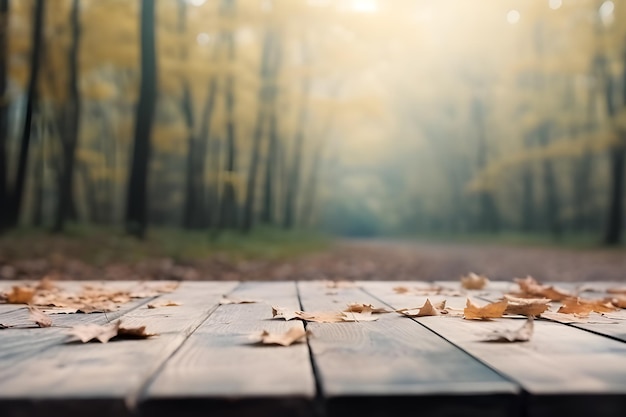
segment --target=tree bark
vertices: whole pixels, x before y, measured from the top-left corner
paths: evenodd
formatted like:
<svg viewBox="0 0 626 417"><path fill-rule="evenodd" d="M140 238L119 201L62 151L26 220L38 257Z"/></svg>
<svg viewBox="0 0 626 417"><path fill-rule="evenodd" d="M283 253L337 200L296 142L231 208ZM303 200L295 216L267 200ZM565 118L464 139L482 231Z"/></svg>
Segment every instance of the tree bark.
<svg viewBox="0 0 626 417"><path fill-rule="evenodd" d="M15 180L10 199L10 212L8 219L10 227L15 227L19 219L24 192L30 146L33 110L38 98L37 86L40 69L40 63L44 18L44 8L45 0L36 0L33 13L32 45L31 49L29 82L28 83L24 122L20 146L18 165Z"/></svg>
<svg viewBox="0 0 626 417"><path fill-rule="evenodd" d="M139 238L144 238L147 228L147 190L148 172L151 150L151 132L157 96L157 80L155 30L155 4L154 0L142 0L141 5L141 81L138 105L136 111L136 116L133 154L129 171L130 175L128 184L127 203L125 225L127 233Z"/></svg>
<svg viewBox="0 0 626 417"><path fill-rule="evenodd" d="M7 165L8 161L7 154L8 130L8 111L9 109L7 91L8 65L8 30L9 0L0 0L0 232L7 226L8 208L8 190Z"/></svg>
<svg viewBox="0 0 626 417"><path fill-rule="evenodd" d="M78 86L78 60L80 33L79 0L72 0L71 19L72 41L68 55L68 80L69 100L64 111L65 123L64 136L61 140L63 155L63 163L59 186L59 194L55 222L53 232L61 232L64 228L66 220L71 217L73 206L73 187L77 144L78 140L80 117L80 98Z"/></svg>

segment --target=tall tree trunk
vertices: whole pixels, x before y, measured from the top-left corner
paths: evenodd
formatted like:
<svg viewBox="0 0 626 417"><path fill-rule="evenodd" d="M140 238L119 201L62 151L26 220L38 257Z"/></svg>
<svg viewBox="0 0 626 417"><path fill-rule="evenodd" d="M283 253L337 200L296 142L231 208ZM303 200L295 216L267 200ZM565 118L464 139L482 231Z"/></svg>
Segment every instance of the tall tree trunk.
<svg viewBox="0 0 626 417"><path fill-rule="evenodd" d="M136 115L133 156L129 171L130 177L128 182L127 205L125 224L127 233L144 239L147 227L147 185L151 146L151 138L152 124L157 96L157 79L155 33L155 7L154 0L142 0L141 5L141 83Z"/></svg>
<svg viewBox="0 0 626 417"><path fill-rule="evenodd" d="M272 32L268 30L264 36L260 74L261 82L256 123L253 135L253 144L246 185L246 193L241 224L241 229L244 233L248 233L253 227L256 195L257 178L263 132L267 120L268 80L272 73L271 62L271 57L274 40L274 36Z"/></svg>
<svg viewBox="0 0 626 417"><path fill-rule="evenodd" d="M44 18L44 8L45 0L36 0L34 8L30 65L30 72L27 93L24 123L21 140L20 147L17 171L15 178L15 183L12 190L10 205L9 226L13 227L17 225L19 218L24 192L30 146L33 109L38 99L38 94L37 87L40 68L40 63Z"/></svg>
<svg viewBox="0 0 626 417"><path fill-rule="evenodd" d="M7 95L8 61L8 28L9 6L9 0L0 0L0 232L7 226L8 208L7 165L8 161L7 154L8 130L8 112L9 108Z"/></svg>
<svg viewBox="0 0 626 417"><path fill-rule="evenodd" d="M63 162L59 185L59 195L55 221L53 231L62 232L66 220L70 217L73 206L73 185L74 171L79 130L80 114L80 99L78 85L78 58L80 35L79 6L79 0L72 0L71 19L72 41L68 55L68 66L69 70L68 79L69 100L64 110L65 122L64 136L61 140L63 155Z"/></svg>
<svg viewBox="0 0 626 417"><path fill-rule="evenodd" d="M562 228L560 220L560 202L558 188L552 160L549 158L544 158L543 163L544 201L544 216L548 230L554 237L559 238L562 233ZM548 123L543 123L539 128L537 133L539 144L543 147L548 147L550 140L550 127Z"/></svg>
<svg viewBox="0 0 626 417"><path fill-rule="evenodd" d="M225 171L227 175L227 181L225 182L220 207L219 222L220 228L237 228L239 220L236 198L236 193L235 186L233 181L236 173L236 164L237 154L235 124L235 83L233 73L228 73L225 84L226 106L226 158ZM235 45L234 34L231 30L226 36L228 52L228 57L231 64L235 62Z"/></svg>
<svg viewBox="0 0 626 417"><path fill-rule="evenodd" d="M275 187L278 144L277 113L276 104L273 100L269 118L268 146L265 164L263 202L260 221L268 225L273 225L275 221L274 214Z"/></svg>

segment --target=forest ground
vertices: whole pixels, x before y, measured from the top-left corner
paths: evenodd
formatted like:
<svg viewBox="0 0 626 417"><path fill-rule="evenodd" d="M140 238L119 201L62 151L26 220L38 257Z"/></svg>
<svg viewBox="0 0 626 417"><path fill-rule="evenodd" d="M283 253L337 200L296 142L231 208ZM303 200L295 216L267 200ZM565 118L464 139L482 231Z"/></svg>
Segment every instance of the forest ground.
<svg viewBox="0 0 626 417"><path fill-rule="evenodd" d="M572 247L485 242L383 239L331 240L308 236L266 233L241 240L225 238L219 245L205 246L206 235L181 235L164 233L158 240L140 243L107 235L89 236L14 235L0 238L0 279L37 279L50 274L54 279L156 280L173 279L196 280L285 280L289 279L366 280L455 280L471 272L485 275L493 280L509 280L530 275L541 281L626 281L626 248Z"/></svg>

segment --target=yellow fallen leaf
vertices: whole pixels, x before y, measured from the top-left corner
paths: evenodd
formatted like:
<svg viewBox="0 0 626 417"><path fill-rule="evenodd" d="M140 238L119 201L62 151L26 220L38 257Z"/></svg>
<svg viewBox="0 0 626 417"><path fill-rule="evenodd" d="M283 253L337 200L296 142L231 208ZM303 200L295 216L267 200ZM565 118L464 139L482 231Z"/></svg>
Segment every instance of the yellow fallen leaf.
<svg viewBox="0 0 626 417"><path fill-rule="evenodd" d="M547 298L520 298L505 294L504 297L508 302L507 307L504 314L534 316L538 316L549 309L551 300Z"/></svg>
<svg viewBox="0 0 626 417"><path fill-rule="evenodd" d="M306 337L312 333L305 330L301 327L293 327L283 334L279 334L271 333L265 330L257 334L252 335L251 337L255 342L255 344L265 344L285 346L289 346L294 343L306 341Z"/></svg>
<svg viewBox="0 0 626 417"><path fill-rule="evenodd" d="M498 343L506 343L525 342L529 341L532 335L533 331L533 327L534 320L532 315L529 315L526 321L522 327L516 330L512 331L496 331L491 334L487 335L487 337L481 341L485 342Z"/></svg>
<svg viewBox="0 0 626 417"><path fill-rule="evenodd" d="M562 305L557 312L564 314L575 314L583 317L589 315L589 313L594 312L603 313L615 311L617 309L611 303L600 300L586 300L579 298L570 298L563 300Z"/></svg>
<svg viewBox="0 0 626 417"><path fill-rule="evenodd" d="M441 302L434 305L427 299L422 307L414 308L407 308L396 310L398 312L408 317L413 317L436 316L442 314L447 314L447 311L445 309L445 300Z"/></svg>
<svg viewBox="0 0 626 417"><path fill-rule="evenodd" d="M52 319L47 315L36 307L28 304L29 315L29 319L34 322L40 327L50 327L52 324Z"/></svg>
<svg viewBox="0 0 626 417"><path fill-rule="evenodd" d="M508 304L508 300L506 299L492 303L490 303L484 306L479 306L473 302L468 298L466 302L466 306L464 310L464 319L476 319L483 320L502 317L506 309Z"/></svg>
<svg viewBox="0 0 626 417"><path fill-rule="evenodd" d="M484 275L480 275L470 272L468 275L461 277L461 284L463 288L473 290L478 290L482 289L489 283L489 279Z"/></svg>

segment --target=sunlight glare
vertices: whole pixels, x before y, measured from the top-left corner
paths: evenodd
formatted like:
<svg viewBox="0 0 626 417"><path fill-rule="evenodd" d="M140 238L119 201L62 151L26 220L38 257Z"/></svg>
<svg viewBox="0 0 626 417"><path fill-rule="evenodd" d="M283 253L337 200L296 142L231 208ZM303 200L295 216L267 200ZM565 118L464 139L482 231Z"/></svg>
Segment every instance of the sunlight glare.
<svg viewBox="0 0 626 417"><path fill-rule="evenodd" d="M554 10L555 10L559 9L562 5L562 0L549 0L549 7Z"/></svg>
<svg viewBox="0 0 626 417"><path fill-rule="evenodd" d="M203 5L206 1L207 0L188 0L189 3L194 6L198 6L198 7Z"/></svg>
<svg viewBox="0 0 626 417"><path fill-rule="evenodd" d="M599 9L599 14L602 21L606 26L612 23L614 19L614 14L613 14L615 6L613 1L609 0L604 2L603 2Z"/></svg>
<svg viewBox="0 0 626 417"><path fill-rule="evenodd" d="M207 45L210 41L210 35L206 33L199 33L196 38L196 41L198 45Z"/></svg>
<svg viewBox="0 0 626 417"><path fill-rule="evenodd" d="M521 16L518 10L512 9L507 14L507 22L510 24L515 24L519 21Z"/></svg>
<svg viewBox="0 0 626 417"><path fill-rule="evenodd" d="M356 12L361 13L374 13L378 11L378 5L377 0L352 0L351 8Z"/></svg>

